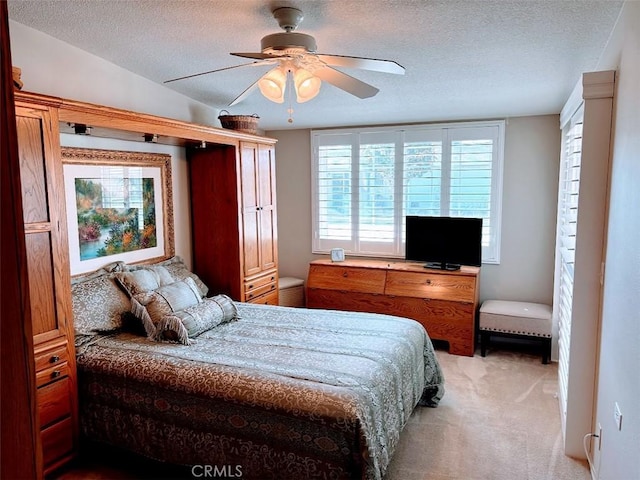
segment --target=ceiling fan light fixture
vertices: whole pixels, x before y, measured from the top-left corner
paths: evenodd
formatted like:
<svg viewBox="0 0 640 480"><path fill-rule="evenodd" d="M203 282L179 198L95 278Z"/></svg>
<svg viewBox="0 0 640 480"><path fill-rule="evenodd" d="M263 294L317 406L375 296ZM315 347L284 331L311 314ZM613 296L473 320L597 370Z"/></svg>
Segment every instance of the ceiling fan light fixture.
<svg viewBox="0 0 640 480"><path fill-rule="evenodd" d="M282 68L276 67L265 74L258 82L258 86L262 94L268 99L277 103L283 103L287 79L287 74Z"/></svg>
<svg viewBox="0 0 640 480"><path fill-rule="evenodd" d="M235 105L242 101L258 87L264 97L276 103L284 103L284 97L286 92L290 115L294 90L298 103L303 103L317 97L323 81L361 99L370 98L378 93L379 89L345 73L334 67L356 68L394 74L404 74L406 69L394 61L371 58L321 54L317 53L317 45L313 36L295 31L304 17L302 11L293 7L282 7L272 10L273 16L284 31L264 36L261 41L261 52L237 52L230 55L251 59L250 63L221 68L184 76L165 81L167 83L247 66L255 66L278 65L256 80L228 105ZM291 84L287 92L286 88L289 80Z"/></svg>
<svg viewBox="0 0 640 480"><path fill-rule="evenodd" d="M321 80L306 69L298 68L295 72L293 77L298 103L303 103L312 99L318 95L321 85Z"/></svg>

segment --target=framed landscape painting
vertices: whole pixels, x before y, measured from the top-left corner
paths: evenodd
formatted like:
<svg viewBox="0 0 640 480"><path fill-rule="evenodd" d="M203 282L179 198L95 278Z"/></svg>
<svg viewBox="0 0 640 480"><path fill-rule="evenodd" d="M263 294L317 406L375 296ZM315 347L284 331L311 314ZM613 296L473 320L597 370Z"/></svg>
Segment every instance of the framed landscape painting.
<svg viewBox="0 0 640 480"><path fill-rule="evenodd" d="M71 274L74 275L94 270L114 261L133 263L170 258L174 253L173 210L170 155L162 154L62 147L62 154L68 227Z"/></svg>

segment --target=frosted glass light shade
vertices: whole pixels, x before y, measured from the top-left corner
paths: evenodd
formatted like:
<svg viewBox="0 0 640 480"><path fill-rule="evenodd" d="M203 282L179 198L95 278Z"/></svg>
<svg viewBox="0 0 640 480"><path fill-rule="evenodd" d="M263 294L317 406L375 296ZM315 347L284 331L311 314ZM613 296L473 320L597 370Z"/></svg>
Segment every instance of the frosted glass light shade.
<svg viewBox="0 0 640 480"><path fill-rule="evenodd" d="M265 74L258 82L258 86L262 94L268 99L277 103L284 103L284 96L287 78L285 71L279 67L276 67Z"/></svg>
<svg viewBox="0 0 640 480"><path fill-rule="evenodd" d="M321 80L310 72L304 69L297 69L294 75L294 84L297 96L297 103L303 103L317 96L320 90L321 84Z"/></svg>

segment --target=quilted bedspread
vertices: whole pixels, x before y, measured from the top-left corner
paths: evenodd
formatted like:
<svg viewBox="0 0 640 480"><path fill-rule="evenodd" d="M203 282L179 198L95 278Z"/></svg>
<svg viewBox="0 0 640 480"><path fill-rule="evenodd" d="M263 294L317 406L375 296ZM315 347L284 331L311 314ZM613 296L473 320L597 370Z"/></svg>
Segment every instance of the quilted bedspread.
<svg viewBox="0 0 640 480"><path fill-rule="evenodd" d="M195 338L192 345L158 342L130 333L95 338L89 345L78 349L80 415L82 433L91 439L119 446L153 458L182 465L240 465L243 478L353 478L382 479L408 418L417 405L436 406L444 392L444 379L431 343L423 327L415 320L383 315L267 306L238 303L239 319L213 328Z"/></svg>

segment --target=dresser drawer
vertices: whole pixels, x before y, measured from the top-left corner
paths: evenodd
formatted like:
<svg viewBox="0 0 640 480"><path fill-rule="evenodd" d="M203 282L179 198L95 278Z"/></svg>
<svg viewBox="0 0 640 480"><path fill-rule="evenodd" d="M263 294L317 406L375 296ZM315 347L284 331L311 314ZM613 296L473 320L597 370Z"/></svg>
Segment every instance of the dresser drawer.
<svg viewBox="0 0 640 480"><path fill-rule="evenodd" d="M336 290L367 293L384 294L386 270L371 268L362 268L332 265L316 265L312 264L310 267L307 287L312 288Z"/></svg>
<svg viewBox="0 0 640 480"><path fill-rule="evenodd" d="M56 421L71 415L71 405L70 380L68 376L56 381L37 389L38 404L40 419L40 424L41 428L45 428Z"/></svg>
<svg viewBox="0 0 640 480"><path fill-rule="evenodd" d="M66 347L66 344L62 345L39 353L35 355L35 369L37 373L43 370L48 369L53 366L61 364L68 361L68 355Z"/></svg>
<svg viewBox="0 0 640 480"><path fill-rule="evenodd" d="M36 373L36 385L38 388L51 382L68 376L70 371L68 362L64 362L40 371Z"/></svg>
<svg viewBox="0 0 640 480"><path fill-rule="evenodd" d="M43 454L43 460L45 468L65 456L72 454L73 450L73 426L71 418L67 418L48 427L44 429L41 434Z"/></svg>
<svg viewBox="0 0 640 480"><path fill-rule="evenodd" d="M454 275L413 272L389 271L387 275L385 294L390 295L423 298L445 300L458 302L473 303L475 300L475 276Z"/></svg>
<svg viewBox="0 0 640 480"><path fill-rule="evenodd" d="M257 304L278 305L278 291L276 290L265 294L258 297L247 300L248 303Z"/></svg>
<svg viewBox="0 0 640 480"><path fill-rule="evenodd" d="M256 298L271 292L275 292L277 297L277 287L276 282L272 282L252 289L245 292L245 301L251 301Z"/></svg>
<svg viewBox="0 0 640 480"><path fill-rule="evenodd" d="M276 285L277 281L277 276L275 272L270 274L261 276L250 279L245 281L244 286L244 290L245 294L252 292L265 286L271 284Z"/></svg>

